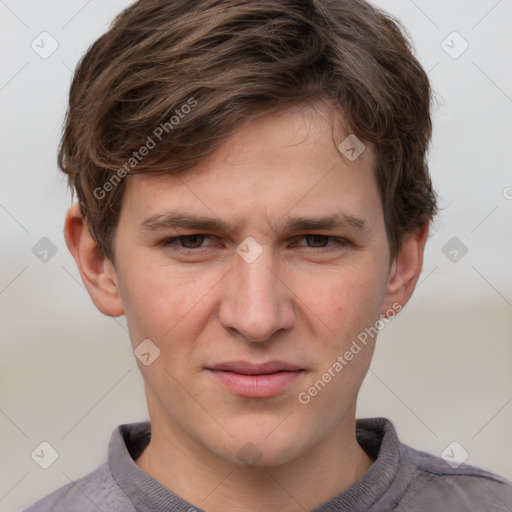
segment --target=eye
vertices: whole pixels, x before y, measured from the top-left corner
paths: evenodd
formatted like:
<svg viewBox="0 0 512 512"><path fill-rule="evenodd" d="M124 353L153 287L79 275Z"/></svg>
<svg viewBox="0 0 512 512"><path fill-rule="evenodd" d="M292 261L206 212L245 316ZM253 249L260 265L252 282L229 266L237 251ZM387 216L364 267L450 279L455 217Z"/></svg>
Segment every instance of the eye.
<svg viewBox="0 0 512 512"><path fill-rule="evenodd" d="M205 235L195 234L191 235L188 235L179 237L179 240L182 246L186 248L191 248L189 249L197 248L201 246L205 238Z"/></svg>
<svg viewBox="0 0 512 512"><path fill-rule="evenodd" d="M196 249L201 248L206 236L202 234L194 234L190 235L184 235L165 239L160 243L164 246L174 246L175 250L186 249Z"/></svg>
<svg viewBox="0 0 512 512"><path fill-rule="evenodd" d="M182 253L185 255L199 254L214 248L211 239L209 244L207 243L211 236L204 234L191 234L189 235L183 235L167 238L160 242L161 246L177 253ZM293 246L311 249L316 249L320 252L334 251L343 249L351 243L346 239L337 237L317 234L308 234L297 237L297 241Z"/></svg>
<svg viewBox="0 0 512 512"><path fill-rule="evenodd" d="M326 246L329 239L329 237L328 236L320 235L305 235L304 237L308 243L308 246L313 247L324 247Z"/></svg>
<svg viewBox="0 0 512 512"><path fill-rule="evenodd" d="M331 236L315 234L307 234L300 237L306 241L306 247L322 249L323 248L329 249L331 248L336 248L336 246L342 247L348 245L349 242L345 239ZM304 244L297 244L301 246L304 246ZM331 241L333 243L328 243Z"/></svg>

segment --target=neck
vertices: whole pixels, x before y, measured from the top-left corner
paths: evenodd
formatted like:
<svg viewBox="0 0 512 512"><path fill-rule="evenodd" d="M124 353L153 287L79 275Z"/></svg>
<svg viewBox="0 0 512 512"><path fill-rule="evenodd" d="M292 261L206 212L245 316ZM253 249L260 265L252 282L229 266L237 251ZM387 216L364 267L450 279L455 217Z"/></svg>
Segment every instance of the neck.
<svg viewBox="0 0 512 512"><path fill-rule="evenodd" d="M342 492L362 478L374 462L358 444L355 435L355 405L346 412L342 422L323 440L298 458L280 466L264 467L244 467L216 455L202 446L175 425L171 426L156 415L151 417L152 429L151 441L136 463L142 470L183 499L210 512L233 512L241 510L252 512L264 510L271 512L302 512L313 509Z"/></svg>

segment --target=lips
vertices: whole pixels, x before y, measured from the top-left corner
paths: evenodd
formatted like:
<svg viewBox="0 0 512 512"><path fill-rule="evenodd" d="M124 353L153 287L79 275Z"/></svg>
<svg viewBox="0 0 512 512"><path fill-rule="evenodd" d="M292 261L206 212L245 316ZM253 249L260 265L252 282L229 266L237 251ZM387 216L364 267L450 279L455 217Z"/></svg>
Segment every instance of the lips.
<svg viewBox="0 0 512 512"><path fill-rule="evenodd" d="M262 398L276 396L284 391L300 378L304 375L304 369L296 365L282 361L272 361L258 364L244 361L232 361L217 364L207 369L215 380L217 382L232 392L242 397Z"/></svg>
<svg viewBox="0 0 512 512"><path fill-rule="evenodd" d="M303 369L298 366L282 361L274 361L258 364L241 361L231 361L233 362L220 363L210 368L210 369L220 371L230 371L236 373L248 375L266 375L282 371L297 371Z"/></svg>

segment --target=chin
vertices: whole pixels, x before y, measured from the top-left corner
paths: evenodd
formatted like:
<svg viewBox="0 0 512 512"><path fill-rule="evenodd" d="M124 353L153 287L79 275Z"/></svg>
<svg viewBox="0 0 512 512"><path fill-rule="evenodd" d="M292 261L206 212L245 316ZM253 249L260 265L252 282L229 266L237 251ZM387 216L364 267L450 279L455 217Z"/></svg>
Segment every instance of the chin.
<svg viewBox="0 0 512 512"><path fill-rule="evenodd" d="M230 462L239 466L249 468L273 468L282 466L297 458L300 454L300 449L295 445L290 445L279 447L264 445L256 445L249 441L240 448L234 453L230 454Z"/></svg>
<svg viewBox="0 0 512 512"><path fill-rule="evenodd" d="M227 440L230 445L225 447L227 457L231 463L244 467L267 468L281 466L297 458L307 450L308 441L304 431L300 429L291 429L289 424L286 429L283 425L276 427L280 423L275 420L257 428L252 427L238 428L234 431L240 433L236 438Z"/></svg>

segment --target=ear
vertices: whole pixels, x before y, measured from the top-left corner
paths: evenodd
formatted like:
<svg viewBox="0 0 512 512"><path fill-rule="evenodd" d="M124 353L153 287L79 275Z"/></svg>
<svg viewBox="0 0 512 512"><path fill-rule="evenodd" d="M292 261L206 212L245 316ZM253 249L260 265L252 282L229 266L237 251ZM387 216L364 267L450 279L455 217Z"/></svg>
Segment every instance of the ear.
<svg viewBox="0 0 512 512"><path fill-rule="evenodd" d="M423 258L424 250L429 230L429 226L427 222L426 224L417 228L409 234L407 238L403 240L391 267L388 280L384 304L381 315L386 316L383 312L397 309L392 306L397 303L403 308L409 300L414 290L423 266Z"/></svg>
<svg viewBox="0 0 512 512"><path fill-rule="evenodd" d="M112 317L123 315L124 311L117 285L117 276L113 265L102 253L90 232L88 222L82 217L78 202L68 209L64 231L67 246L77 264L83 282L94 304L104 314Z"/></svg>

